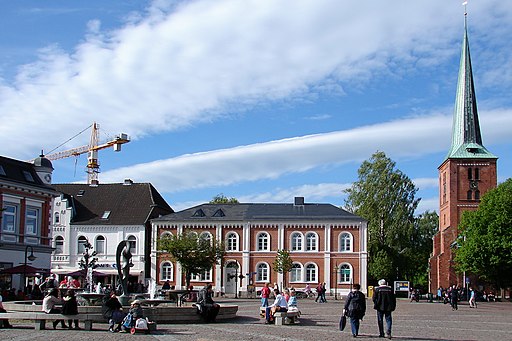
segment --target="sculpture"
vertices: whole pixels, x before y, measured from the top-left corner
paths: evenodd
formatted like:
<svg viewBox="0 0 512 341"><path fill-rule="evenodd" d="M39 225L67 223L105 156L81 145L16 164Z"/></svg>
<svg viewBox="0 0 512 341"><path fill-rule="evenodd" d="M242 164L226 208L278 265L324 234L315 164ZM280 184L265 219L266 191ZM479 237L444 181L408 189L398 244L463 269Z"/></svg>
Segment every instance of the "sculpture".
<svg viewBox="0 0 512 341"><path fill-rule="evenodd" d="M121 296L128 296L128 281L130 269L134 265L131 261L132 257L130 250L130 244L127 240L122 240L118 245L116 253L116 263L118 272L119 280L121 284L122 290L123 292Z"/></svg>

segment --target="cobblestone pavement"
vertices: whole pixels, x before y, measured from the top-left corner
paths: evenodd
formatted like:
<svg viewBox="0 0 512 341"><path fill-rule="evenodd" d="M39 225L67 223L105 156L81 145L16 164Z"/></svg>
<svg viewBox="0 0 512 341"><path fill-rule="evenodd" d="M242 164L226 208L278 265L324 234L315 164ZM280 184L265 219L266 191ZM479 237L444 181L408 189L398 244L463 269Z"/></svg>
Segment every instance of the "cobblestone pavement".
<svg viewBox="0 0 512 341"><path fill-rule="evenodd" d="M210 324L174 324L158 325L158 330L150 335L114 334L107 332L107 324L94 324L94 331L49 330L35 331L27 321L13 322L15 329L0 329L0 340L71 340L75 341L88 340L134 340L142 338L149 340L220 341L251 340L255 341L264 340L313 341L344 340L353 340L349 324L344 332L338 331L338 323L343 301L328 298L328 302L323 304L316 303L312 300L299 300L299 307L302 313L299 324L281 326L265 325L264 320L259 317L259 300L236 299L222 299L219 303L239 304L238 318L229 321ZM466 304L462 303L457 311L453 311L448 304L423 302L415 303L400 299L393 315L393 340L438 340L442 341L461 340L512 340L512 302L480 302L477 309L472 309ZM367 315L361 325L359 338L366 340L379 340L375 312L368 300Z"/></svg>

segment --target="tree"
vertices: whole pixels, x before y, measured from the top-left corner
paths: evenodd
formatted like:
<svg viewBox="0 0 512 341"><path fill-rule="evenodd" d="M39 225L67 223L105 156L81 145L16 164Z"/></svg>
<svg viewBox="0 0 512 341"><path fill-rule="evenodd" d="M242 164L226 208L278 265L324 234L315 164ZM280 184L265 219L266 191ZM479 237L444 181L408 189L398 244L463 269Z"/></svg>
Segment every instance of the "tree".
<svg viewBox="0 0 512 341"><path fill-rule="evenodd" d="M493 284L498 289L512 285L512 180L510 178L496 188L489 191L483 196L477 211L465 211L462 215L459 227L459 236L458 240L459 248L454 250L455 256L456 269L461 272L465 271L476 275L485 281Z"/></svg>
<svg viewBox="0 0 512 341"><path fill-rule="evenodd" d="M403 278L403 264L398 260L411 246L411 236L414 229L414 214L420 199L415 198L417 189L411 180L403 173L395 167L395 163L382 152L375 152L370 159L363 162L358 170L358 179L351 187L345 191L348 195L345 201L347 210L368 220L368 243L369 259L368 270L369 276L375 280L379 278ZM387 264L381 264L385 262L391 262L391 267Z"/></svg>
<svg viewBox="0 0 512 341"><path fill-rule="evenodd" d="M274 272L285 274L291 271L293 265L293 261L290 257L290 256L289 252L283 249L279 250L278 251L276 257L273 263L273 266ZM283 288L286 284L286 276L283 276Z"/></svg>
<svg viewBox="0 0 512 341"><path fill-rule="evenodd" d="M98 258L96 257L97 253L96 251L90 252L93 248L92 244L87 240L83 245L84 249L83 256L80 260L78 264L83 277L85 278L86 286L89 290L89 292L93 292L93 285L94 283L92 274L94 269L98 266L97 264Z"/></svg>
<svg viewBox="0 0 512 341"><path fill-rule="evenodd" d="M240 202L235 198L233 197L229 198L228 198L222 193L215 195L214 198L208 203L213 204L237 204Z"/></svg>
<svg viewBox="0 0 512 341"><path fill-rule="evenodd" d="M158 249L169 254L173 260L180 264L185 275L187 288L189 287L192 275L197 275L204 271L209 271L215 264L221 264L225 255L225 249L224 245L221 241L211 240L207 238L198 237L197 234L185 232L179 235L166 236L158 240Z"/></svg>

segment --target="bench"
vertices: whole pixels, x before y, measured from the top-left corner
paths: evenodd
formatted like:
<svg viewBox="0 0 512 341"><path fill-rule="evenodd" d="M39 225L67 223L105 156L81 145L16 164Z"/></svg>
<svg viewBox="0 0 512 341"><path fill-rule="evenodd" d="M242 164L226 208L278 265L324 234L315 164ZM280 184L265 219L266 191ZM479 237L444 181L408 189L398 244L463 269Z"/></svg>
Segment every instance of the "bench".
<svg viewBox="0 0 512 341"><path fill-rule="evenodd" d="M297 322L297 320L300 315L300 311L288 311L286 312L276 312L274 313L274 317L275 325L292 324L298 323ZM265 317L265 313L266 307L260 307L260 317L266 318Z"/></svg>
<svg viewBox="0 0 512 341"><path fill-rule="evenodd" d="M4 319L15 320L30 320L34 321L34 326L36 330L42 330L46 329L46 321L49 320L50 321L63 320L67 322L67 320L78 320L85 323L84 328L86 330L92 330L92 326L93 322L106 322L104 317L100 314L83 314L73 315L51 314L47 314L43 312L9 312L5 313L1 313L0 317Z"/></svg>

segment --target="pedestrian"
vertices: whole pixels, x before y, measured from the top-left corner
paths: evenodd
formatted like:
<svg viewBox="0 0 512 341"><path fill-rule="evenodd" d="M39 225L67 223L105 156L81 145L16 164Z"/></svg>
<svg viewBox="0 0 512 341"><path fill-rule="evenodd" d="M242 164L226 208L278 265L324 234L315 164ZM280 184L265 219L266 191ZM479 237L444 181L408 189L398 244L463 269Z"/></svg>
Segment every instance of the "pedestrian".
<svg viewBox="0 0 512 341"><path fill-rule="evenodd" d="M458 310L458 304L457 306L458 301L458 297L459 293L457 288L455 284L452 287L450 293L449 291L449 295L450 303L452 307L452 311Z"/></svg>
<svg viewBox="0 0 512 341"><path fill-rule="evenodd" d="M322 303L322 289L323 291L322 283L319 283L317 287L316 286L317 296L316 298L315 301L316 302Z"/></svg>
<svg viewBox="0 0 512 341"><path fill-rule="evenodd" d="M384 330L383 320L385 316L387 328L386 331L386 336L391 340L392 324L392 313L396 307L396 298L392 288L387 285L386 280L382 279L377 282L379 286L375 288L372 300L374 304L374 308L377 312L377 319L379 331L379 337L385 337Z"/></svg>
<svg viewBox="0 0 512 341"><path fill-rule="evenodd" d="M109 331L113 333L114 332L119 332L121 329L121 324L123 320L124 316L122 309L122 305L116 296L115 290L111 290L108 295L105 295L104 300L102 307L102 312L104 317L108 320L109 324Z"/></svg>
<svg viewBox="0 0 512 341"><path fill-rule="evenodd" d="M11 328L14 327L10 324L8 319L0 319L0 328ZM0 313L7 313L7 312L4 308L2 303L3 299L2 300L2 295L0 295Z"/></svg>
<svg viewBox="0 0 512 341"><path fill-rule="evenodd" d="M350 318L351 328L352 333L353 337L357 337L359 332L360 320L362 320L365 314L366 308L366 298L364 294L360 290L360 284L353 284L353 291L348 294L346 301L344 306L343 313Z"/></svg>
<svg viewBox="0 0 512 341"><path fill-rule="evenodd" d="M325 281L322 285L322 295L321 293L322 302L324 303L328 302L326 300L326 284Z"/></svg>
<svg viewBox="0 0 512 341"><path fill-rule="evenodd" d="M476 302L475 291L474 289L470 287L469 289L470 291L470 295L469 304L470 308L475 308L477 307Z"/></svg>
<svg viewBox="0 0 512 341"><path fill-rule="evenodd" d="M65 315L78 315L78 305L74 290L67 290L66 295L63 300L64 302L62 308L62 314ZM68 326L70 330L72 327L72 322L74 322L74 329L82 329L79 327L79 323L78 319L69 319L68 322Z"/></svg>
<svg viewBox="0 0 512 341"><path fill-rule="evenodd" d="M261 293L261 307L267 307L269 304L268 300L271 292L269 287L269 283L265 283L265 286L262 288Z"/></svg>
<svg viewBox="0 0 512 341"><path fill-rule="evenodd" d="M61 304L61 300L59 299L58 298L58 289L54 288L50 290L49 294L44 297L42 304L42 311L43 311L48 314L60 314L61 310L56 307L57 304ZM56 328L60 321L62 329L63 328L68 328L65 324L64 320L57 320L53 321L53 329L57 329Z"/></svg>

